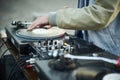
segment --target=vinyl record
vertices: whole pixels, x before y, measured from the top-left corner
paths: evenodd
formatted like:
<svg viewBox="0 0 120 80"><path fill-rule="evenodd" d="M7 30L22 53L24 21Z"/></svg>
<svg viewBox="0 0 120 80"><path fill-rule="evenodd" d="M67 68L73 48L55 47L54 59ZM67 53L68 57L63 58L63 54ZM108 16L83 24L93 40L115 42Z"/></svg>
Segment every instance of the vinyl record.
<svg viewBox="0 0 120 80"><path fill-rule="evenodd" d="M58 38L62 37L65 33L65 31L64 30L57 27L53 27L49 29L41 28L34 29L30 31L27 31L27 29L20 29L16 31L16 35L21 38L28 39L36 40L45 39L51 39Z"/></svg>

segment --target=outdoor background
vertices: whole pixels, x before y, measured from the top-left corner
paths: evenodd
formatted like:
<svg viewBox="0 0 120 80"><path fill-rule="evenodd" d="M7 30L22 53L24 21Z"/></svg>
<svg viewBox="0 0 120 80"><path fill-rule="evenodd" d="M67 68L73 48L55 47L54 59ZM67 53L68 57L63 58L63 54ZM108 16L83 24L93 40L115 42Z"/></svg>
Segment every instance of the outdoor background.
<svg viewBox="0 0 120 80"><path fill-rule="evenodd" d="M46 14L51 11L55 11L59 9L65 7L63 6L73 7L77 7L77 0L0 0L0 31L4 30L5 27L10 27L11 23L13 20L18 21L18 20L23 21L33 21L35 17L35 16L39 16L45 14Z"/></svg>

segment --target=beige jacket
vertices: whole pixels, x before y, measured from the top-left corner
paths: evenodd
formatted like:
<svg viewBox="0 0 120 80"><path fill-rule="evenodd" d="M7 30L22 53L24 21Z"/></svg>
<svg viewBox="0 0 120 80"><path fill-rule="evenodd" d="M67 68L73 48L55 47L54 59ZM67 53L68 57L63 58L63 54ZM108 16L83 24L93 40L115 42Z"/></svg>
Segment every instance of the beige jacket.
<svg viewBox="0 0 120 80"><path fill-rule="evenodd" d="M105 28L109 23L110 25L110 22L114 20L120 10L120 0L96 0L94 4L91 6L85 7L81 9L77 8L79 9L72 8L62 9L58 11L53 15L50 15L49 17L49 21L51 25L56 25L60 27L61 28L73 29L86 30L94 30L102 28Z"/></svg>

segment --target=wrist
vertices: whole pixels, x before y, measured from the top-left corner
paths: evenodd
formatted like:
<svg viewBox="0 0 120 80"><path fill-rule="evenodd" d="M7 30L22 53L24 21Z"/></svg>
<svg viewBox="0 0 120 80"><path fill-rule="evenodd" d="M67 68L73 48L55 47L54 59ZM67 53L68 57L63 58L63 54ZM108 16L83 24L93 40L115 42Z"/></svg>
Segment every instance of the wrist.
<svg viewBox="0 0 120 80"><path fill-rule="evenodd" d="M51 26L57 26L56 21L56 12L50 12L48 16L48 21Z"/></svg>

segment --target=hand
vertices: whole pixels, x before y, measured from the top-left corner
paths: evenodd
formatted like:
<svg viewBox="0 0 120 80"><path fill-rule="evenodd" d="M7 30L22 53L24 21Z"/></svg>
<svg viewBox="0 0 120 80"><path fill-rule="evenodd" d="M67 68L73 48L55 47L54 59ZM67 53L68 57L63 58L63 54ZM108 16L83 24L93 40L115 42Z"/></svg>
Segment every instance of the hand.
<svg viewBox="0 0 120 80"><path fill-rule="evenodd" d="M44 27L45 25L49 25L49 27L51 27L49 24L48 17L49 16L44 16L40 17L34 21L31 25L29 25L27 30L31 30L37 27Z"/></svg>

